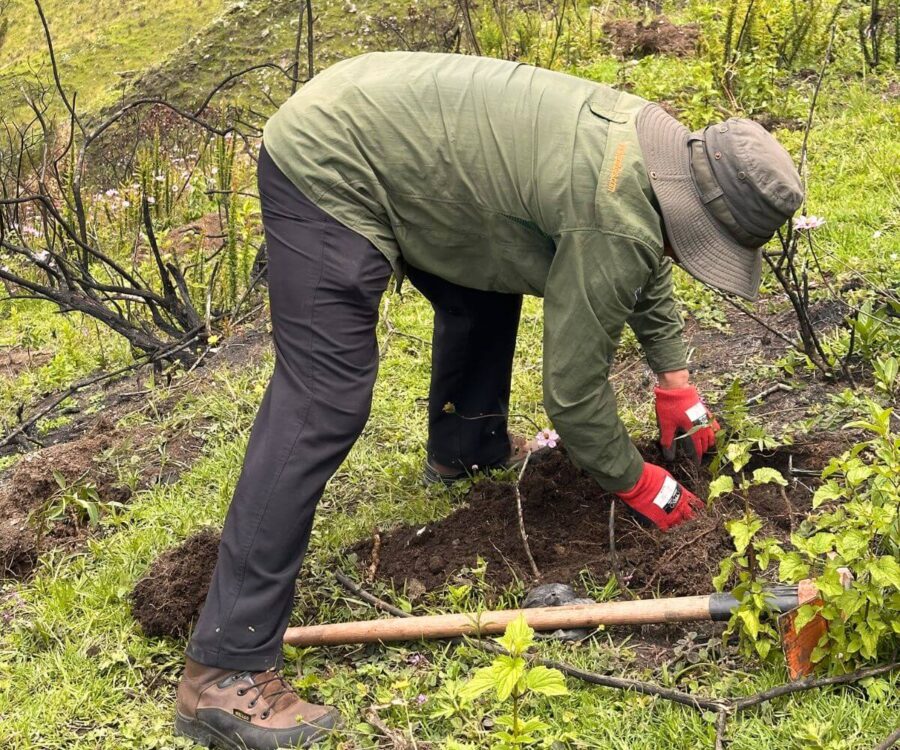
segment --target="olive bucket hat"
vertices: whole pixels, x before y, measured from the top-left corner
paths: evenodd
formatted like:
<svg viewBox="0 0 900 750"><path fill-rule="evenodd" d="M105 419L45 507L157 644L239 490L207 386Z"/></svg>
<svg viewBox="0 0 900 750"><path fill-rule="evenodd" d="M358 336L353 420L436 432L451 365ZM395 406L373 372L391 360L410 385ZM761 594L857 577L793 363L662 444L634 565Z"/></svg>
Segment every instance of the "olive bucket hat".
<svg viewBox="0 0 900 750"><path fill-rule="evenodd" d="M648 103L638 114L636 128L651 184L660 206L667 237L679 263L693 276L706 284L751 300L757 295L761 275L762 247L801 205L803 198L802 182L790 156L764 128L752 120L732 118L692 133L657 105Z"/></svg>

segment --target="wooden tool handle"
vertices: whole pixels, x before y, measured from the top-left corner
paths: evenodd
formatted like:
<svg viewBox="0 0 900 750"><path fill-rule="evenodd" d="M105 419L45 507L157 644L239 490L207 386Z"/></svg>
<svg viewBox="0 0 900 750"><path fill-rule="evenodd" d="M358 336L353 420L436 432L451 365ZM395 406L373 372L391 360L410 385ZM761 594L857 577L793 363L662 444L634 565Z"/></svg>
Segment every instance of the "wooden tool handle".
<svg viewBox="0 0 900 750"><path fill-rule="evenodd" d="M289 628L285 633L284 642L295 646L328 645L417 640L455 637L465 635L488 635L502 633L508 624L522 614L532 628L539 631L612 625L627 625L710 620L710 595L665 599L655 599L468 613L384 619Z"/></svg>

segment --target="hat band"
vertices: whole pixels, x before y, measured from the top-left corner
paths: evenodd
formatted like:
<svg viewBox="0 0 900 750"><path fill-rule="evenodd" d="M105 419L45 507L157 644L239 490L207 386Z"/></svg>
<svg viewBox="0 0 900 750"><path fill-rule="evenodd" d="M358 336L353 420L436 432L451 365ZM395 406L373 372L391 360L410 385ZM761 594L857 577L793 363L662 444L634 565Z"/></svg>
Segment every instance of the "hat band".
<svg viewBox="0 0 900 750"><path fill-rule="evenodd" d="M767 243L772 236L763 237L749 233L737 222L725 199L723 190L716 180L708 160L708 156L704 140L693 135L689 140L690 154L690 163L692 178L705 206L715 219L723 226L736 242L747 248L755 249Z"/></svg>

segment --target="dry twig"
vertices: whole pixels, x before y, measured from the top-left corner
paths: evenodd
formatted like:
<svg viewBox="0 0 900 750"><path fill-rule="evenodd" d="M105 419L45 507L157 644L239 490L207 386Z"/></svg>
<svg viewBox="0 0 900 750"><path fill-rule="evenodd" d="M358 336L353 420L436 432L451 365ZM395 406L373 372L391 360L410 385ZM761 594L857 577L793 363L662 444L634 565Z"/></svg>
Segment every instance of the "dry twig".
<svg viewBox="0 0 900 750"><path fill-rule="evenodd" d="M529 543L524 521L520 485L532 454L529 450L524 460L516 482L514 488L516 498L518 522L519 530L525 552L535 579L539 579L541 574L532 554Z"/></svg>

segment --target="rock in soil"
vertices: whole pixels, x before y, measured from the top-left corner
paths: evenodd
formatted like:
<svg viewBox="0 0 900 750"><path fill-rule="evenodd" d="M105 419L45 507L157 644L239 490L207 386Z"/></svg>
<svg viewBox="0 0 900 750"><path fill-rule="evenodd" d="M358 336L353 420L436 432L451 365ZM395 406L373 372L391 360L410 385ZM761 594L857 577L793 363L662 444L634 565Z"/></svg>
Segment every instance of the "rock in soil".
<svg viewBox="0 0 900 750"><path fill-rule="evenodd" d="M430 591L449 582L468 580L467 571L476 566L479 557L487 562L486 581L496 587L503 587L517 579L530 583L532 579L518 527L513 484L486 479L475 483L462 506L448 516L423 528L421 524L401 527L381 534L380 563L376 575L401 587L413 579ZM582 570L604 583L612 573L608 540L608 521L612 496L602 490L590 476L573 466L562 449L534 457L521 483L523 514L530 547L544 582L580 583ZM717 500L709 511L667 533L645 526L618 500L615 528L619 576L631 590L645 596L656 594L673 596L709 593L720 561L733 550L724 522L743 513L743 502L733 496ZM774 484L751 489L750 505L766 522L765 531L786 541L793 526L809 511L810 492L799 484L784 497ZM671 468L676 477L703 497L709 480L708 470L685 465ZM820 468L826 460L815 446L808 453L791 447L794 467ZM368 564L371 541L354 546L363 567ZM662 463L657 446L640 446L648 461ZM777 453L759 461L782 469L787 456Z"/></svg>
<svg viewBox="0 0 900 750"><path fill-rule="evenodd" d="M146 575L136 583L130 597L133 615L147 636L156 637L168 636L177 637L187 636L198 615L207 593L216 561L220 536L217 531L207 528L193 535L177 546L166 551L155 560Z"/></svg>

